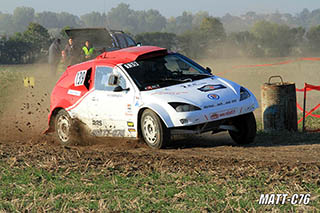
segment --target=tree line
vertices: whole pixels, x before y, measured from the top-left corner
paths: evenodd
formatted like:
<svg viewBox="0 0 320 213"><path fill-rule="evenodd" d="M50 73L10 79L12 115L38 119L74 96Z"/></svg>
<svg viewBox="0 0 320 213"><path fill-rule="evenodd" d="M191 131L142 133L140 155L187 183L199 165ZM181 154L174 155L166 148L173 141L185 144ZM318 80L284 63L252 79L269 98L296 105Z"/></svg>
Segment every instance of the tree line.
<svg viewBox="0 0 320 213"><path fill-rule="evenodd" d="M184 12L180 15L176 17L165 18L158 10L151 9L149 10L132 10L129 4L121 3L106 13L92 12L79 16L64 12L59 13L47 11L36 13L34 9L29 7L16 7L12 14L0 12L0 35L9 35L18 32L24 32L30 22L38 23L48 29L50 34L58 34L63 26L78 27L103 27L107 26L113 29L121 29L135 34L147 32L165 32L177 34L181 34L199 25L204 17L210 17L209 13L205 11L200 11L194 14L188 12ZM258 14L254 12L249 12L239 16L234 16L227 14L219 18L223 25L227 33L243 31L248 31L253 27L256 22L265 21L282 25L286 25L292 28L297 27L301 27L308 30L312 27L320 24L320 9L313 10L303 9L301 12L294 15L287 13L280 13L278 12L266 14Z"/></svg>
<svg viewBox="0 0 320 213"><path fill-rule="evenodd" d="M0 64L25 63L31 63L45 56L47 49L54 38L62 36L61 29L68 27L108 27L112 29L121 29L132 35L136 41L146 45L156 45L180 52L193 58L208 57L269 57L294 56L319 53L320 37L320 10L309 11L305 8L300 14L294 15L277 13L265 15L260 15L250 12L240 17L232 16L228 14L220 18L212 17L206 12L199 12L195 14L184 12L180 16L167 19L156 10L138 11L132 10L128 4L121 3L107 13L92 12L79 17L65 12L60 13L48 12L35 13L34 8L22 7L16 8L12 14L0 13Z"/></svg>

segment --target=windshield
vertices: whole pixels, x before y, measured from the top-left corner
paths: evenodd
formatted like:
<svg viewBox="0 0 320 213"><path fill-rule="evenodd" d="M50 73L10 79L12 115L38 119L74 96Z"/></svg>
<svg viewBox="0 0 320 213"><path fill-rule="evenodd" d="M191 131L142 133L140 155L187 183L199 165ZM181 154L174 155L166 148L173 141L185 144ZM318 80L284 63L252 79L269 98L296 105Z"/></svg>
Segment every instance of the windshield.
<svg viewBox="0 0 320 213"><path fill-rule="evenodd" d="M123 66L134 81L141 91L156 89L169 86L202 79L206 78L212 75L202 67L186 57L179 54L170 54L168 55L140 60L139 60L125 64Z"/></svg>

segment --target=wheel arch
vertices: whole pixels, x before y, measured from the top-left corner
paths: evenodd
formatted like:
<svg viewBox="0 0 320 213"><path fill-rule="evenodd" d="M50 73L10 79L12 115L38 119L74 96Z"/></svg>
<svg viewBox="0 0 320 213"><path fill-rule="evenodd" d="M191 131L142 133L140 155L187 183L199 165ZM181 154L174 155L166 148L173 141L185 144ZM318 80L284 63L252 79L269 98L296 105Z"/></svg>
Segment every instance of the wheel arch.
<svg viewBox="0 0 320 213"><path fill-rule="evenodd" d="M164 123L167 128L173 127L174 126L172 121L169 115L161 106L157 105L150 105L148 106L144 106L143 108L139 109L137 119L138 137L141 137L142 132L141 131L141 119L143 112L147 109L154 111L159 117L163 123Z"/></svg>
<svg viewBox="0 0 320 213"><path fill-rule="evenodd" d="M49 119L48 124L49 126L47 130L44 132L45 134L50 133L55 131L55 126L54 124L56 116L60 110L65 110L65 109L61 107L57 107L49 114L48 118L49 116L48 121Z"/></svg>

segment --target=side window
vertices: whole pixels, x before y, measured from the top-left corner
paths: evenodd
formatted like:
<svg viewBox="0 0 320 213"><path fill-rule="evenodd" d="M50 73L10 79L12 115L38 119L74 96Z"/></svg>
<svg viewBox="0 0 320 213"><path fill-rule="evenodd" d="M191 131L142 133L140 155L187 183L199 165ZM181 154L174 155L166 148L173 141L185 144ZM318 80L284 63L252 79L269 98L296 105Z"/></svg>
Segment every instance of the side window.
<svg viewBox="0 0 320 213"><path fill-rule="evenodd" d="M113 91L113 89L117 86L110 86L108 85L108 81L110 76L113 72L113 68L109 67L104 67L100 66L102 67L96 67L95 78L95 88L96 90ZM124 78L120 75L119 78L119 84L122 88L126 88L126 82Z"/></svg>
<svg viewBox="0 0 320 213"><path fill-rule="evenodd" d="M113 71L114 70L110 67L96 67L95 78L95 89L98 90L112 91L114 87L112 86L108 86L108 80Z"/></svg>
<svg viewBox="0 0 320 213"><path fill-rule="evenodd" d="M126 48L127 46L126 40L125 39L122 34L118 34L116 35L120 44L120 48Z"/></svg>
<svg viewBox="0 0 320 213"><path fill-rule="evenodd" d="M124 35L125 38L127 42L129 47L134 46L136 46L136 44L133 40L132 38L127 35Z"/></svg>

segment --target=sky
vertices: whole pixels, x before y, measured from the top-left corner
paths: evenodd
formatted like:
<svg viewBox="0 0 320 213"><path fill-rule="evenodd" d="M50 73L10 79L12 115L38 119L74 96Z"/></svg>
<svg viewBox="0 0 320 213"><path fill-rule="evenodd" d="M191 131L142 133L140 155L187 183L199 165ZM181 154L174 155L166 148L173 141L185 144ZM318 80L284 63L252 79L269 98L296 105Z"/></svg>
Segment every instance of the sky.
<svg viewBox="0 0 320 213"><path fill-rule="evenodd" d="M163 15L167 17L175 16L174 17L181 15L183 11L188 11L194 13L198 11L208 11L210 15L221 17L228 13L232 15L239 15L244 14L249 11L253 11L259 13L270 13L275 12L295 14L301 12L305 7L311 11L320 8L320 0L174 0L106 0L0 0L0 12L12 13L15 7L25 6L34 8L36 12L48 11L59 12L65 11L77 15L82 15L93 11L102 12L108 12L111 8L115 7L122 2L130 5L130 8L137 10L157 9Z"/></svg>

